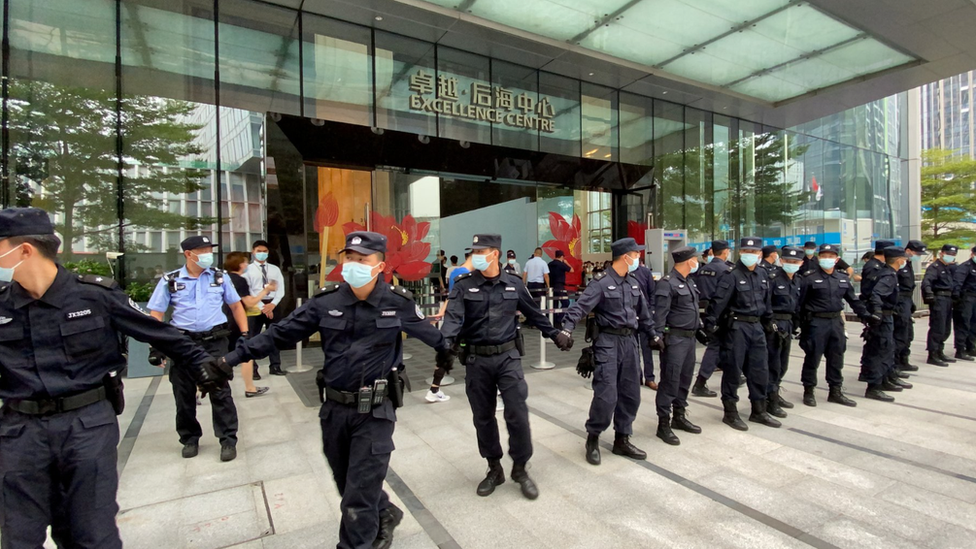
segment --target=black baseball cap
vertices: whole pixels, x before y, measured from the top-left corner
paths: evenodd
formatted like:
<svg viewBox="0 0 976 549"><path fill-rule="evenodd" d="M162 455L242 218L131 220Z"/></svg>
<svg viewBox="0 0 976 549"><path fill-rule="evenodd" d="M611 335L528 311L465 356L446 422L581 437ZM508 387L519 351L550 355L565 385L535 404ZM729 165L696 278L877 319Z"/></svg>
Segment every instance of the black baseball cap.
<svg viewBox="0 0 976 549"><path fill-rule="evenodd" d="M365 255L372 255L378 253L386 253L387 249L387 240L386 236L374 232L366 231L355 231L346 235L345 246L340 252L341 253L352 251Z"/></svg>
<svg viewBox="0 0 976 549"><path fill-rule="evenodd" d="M804 247L806 249L816 249L817 245L815 241L809 241L805 242Z"/></svg>
<svg viewBox="0 0 976 549"><path fill-rule="evenodd" d="M885 249L889 247L895 246L895 242L890 240L876 240L875 243L875 254L880 254L884 253ZM901 250L904 251L904 249Z"/></svg>
<svg viewBox="0 0 976 549"><path fill-rule="evenodd" d="M696 257L697 253L695 249L689 246L682 246L677 248L671 252L673 262L676 264L684 262Z"/></svg>
<svg viewBox="0 0 976 549"><path fill-rule="evenodd" d="M918 253L925 253L928 251L925 243L921 241L917 240L910 240L907 244L906 249Z"/></svg>
<svg viewBox="0 0 976 549"><path fill-rule="evenodd" d="M639 246L634 238L627 237L613 242L611 246L612 257L615 258L630 252L641 251Z"/></svg>
<svg viewBox="0 0 976 549"><path fill-rule="evenodd" d="M516 253L512 250L508 250L507 253L507 258L516 258Z"/></svg>
<svg viewBox="0 0 976 549"><path fill-rule="evenodd" d="M54 235L53 225L47 212L38 208L28 207L26 208L9 208L0 210L0 239L18 236Z"/></svg>
<svg viewBox="0 0 976 549"><path fill-rule="evenodd" d="M945 244L941 249L942 252L947 254L954 255L958 252L958 247L950 244Z"/></svg>
<svg viewBox="0 0 976 549"><path fill-rule="evenodd" d="M884 248L883 251L886 260L895 258L906 257L905 249L902 247L892 245Z"/></svg>
<svg viewBox="0 0 976 549"><path fill-rule="evenodd" d="M780 255L781 259L788 260L803 260L805 255L803 251L799 248L788 246L783 247Z"/></svg>
<svg viewBox="0 0 976 549"><path fill-rule="evenodd" d="M740 238L739 251L762 251L762 240L757 237L745 237L741 239Z"/></svg>
<svg viewBox="0 0 976 549"><path fill-rule="evenodd" d="M729 249L729 243L725 240L714 240L712 242L711 249L713 254L717 254Z"/></svg>
<svg viewBox="0 0 976 549"><path fill-rule="evenodd" d="M833 244L822 244L819 248L820 253L826 252L833 253L839 256L840 254L840 246Z"/></svg>
<svg viewBox="0 0 976 549"><path fill-rule="evenodd" d="M764 259L775 253L777 253L777 247L774 245L767 245L762 248L761 252Z"/></svg>
<svg viewBox="0 0 976 549"><path fill-rule="evenodd" d="M181 243L181 247L183 251L188 251L197 249L210 247L211 248L219 246L215 243L213 243L210 237L199 235L191 236L185 239Z"/></svg>
<svg viewBox="0 0 976 549"><path fill-rule="evenodd" d="M480 250L490 248L501 249L501 235L488 233L490 234L477 234L473 236L472 245L468 250Z"/></svg>

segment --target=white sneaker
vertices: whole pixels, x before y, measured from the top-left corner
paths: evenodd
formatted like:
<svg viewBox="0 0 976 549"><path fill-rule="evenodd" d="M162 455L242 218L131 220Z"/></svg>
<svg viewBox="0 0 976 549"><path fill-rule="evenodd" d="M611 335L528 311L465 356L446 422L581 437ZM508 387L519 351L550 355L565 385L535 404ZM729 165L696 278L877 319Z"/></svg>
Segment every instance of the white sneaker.
<svg viewBox="0 0 976 549"><path fill-rule="evenodd" d="M439 391L435 393L429 390L425 397L426 400L431 403L444 402L448 401L451 397L443 393L443 391Z"/></svg>

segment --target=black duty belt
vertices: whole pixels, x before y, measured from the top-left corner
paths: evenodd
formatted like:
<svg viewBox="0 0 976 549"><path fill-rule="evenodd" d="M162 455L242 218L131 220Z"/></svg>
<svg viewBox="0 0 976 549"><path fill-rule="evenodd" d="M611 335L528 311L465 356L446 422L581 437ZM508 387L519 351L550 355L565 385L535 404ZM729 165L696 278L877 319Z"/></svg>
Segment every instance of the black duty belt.
<svg viewBox="0 0 976 549"><path fill-rule="evenodd" d="M513 340L499 345L467 345L471 350L471 352L479 356L494 356L511 350L516 348L516 342Z"/></svg>
<svg viewBox="0 0 976 549"><path fill-rule="evenodd" d="M943 290L936 290L932 293L937 296L951 296L952 292L951 291Z"/></svg>
<svg viewBox="0 0 976 549"><path fill-rule="evenodd" d="M709 301L710 300L700 300L699 303L699 308L702 312L703 311L707 308Z"/></svg>
<svg viewBox="0 0 976 549"><path fill-rule="evenodd" d="M913 290L901 290L903 291L899 291L899 297L912 297L914 293Z"/></svg>
<svg viewBox="0 0 976 549"><path fill-rule="evenodd" d="M179 331L195 341L208 341L228 336L230 333L229 325L224 323L213 327L209 330L205 332L194 332L180 329Z"/></svg>
<svg viewBox="0 0 976 549"><path fill-rule="evenodd" d="M686 337L690 338L695 337L696 332L695 330L691 330L677 329L668 327L665 334L673 336Z"/></svg>
<svg viewBox="0 0 976 549"><path fill-rule="evenodd" d="M976 292L972 292L968 291L963 293L965 297L976 297Z"/></svg>
<svg viewBox="0 0 976 549"><path fill-rule="evenodd" d="M107 399L106 389L103 385L94 389L70 396L49 399L31 400L23 400L11 399L4 401L5 405L18 412L30 415L47 415L65 412L81 408Z"/></svg>
<svg viewBox="0 0 976 549"><path fill-rule="evenodd" d="M619 328L599 327L599 334L608 334L622 336L631 336L634 334L634 330L630 328Z"/></svg>
<svg viewBox="0 0 976 549"><path fill-rule="evenodd" d="M326 401L331 401L346 406L358 407L359 402L359 392L349 392L336 390L326 386L324 391ZM386 398L387 394L383 394L380 398ZM374 406L376 405L374 401Z"/></svg>
<svg viewBox="0 0 976 549"><path fill-rule="evenodd" d="M755 316L749 316L733 314L731 318L734 322L757 323L760 321L760 318Z"/></svg>
<svg viewBox="0 0 976 549"><path fill-rule="evenodd" d="M843 315L841 311L837 311L833 312L814 312L810 315L815 318L831 319L835 318L839 318Z"/></svg>
<svg viewBox="0 0 976 549"><path fill-rule="evenodd" d="M885 316L893 316L895 312L894 310L882 310L882 315Z"/></svg>
<svg viewBox="0 0 976 549"><path fill-rule="evenodd" d="M774 313L773 315L773 319L776 320L793 320L793 316L792 314L784 313Z"/></svg>

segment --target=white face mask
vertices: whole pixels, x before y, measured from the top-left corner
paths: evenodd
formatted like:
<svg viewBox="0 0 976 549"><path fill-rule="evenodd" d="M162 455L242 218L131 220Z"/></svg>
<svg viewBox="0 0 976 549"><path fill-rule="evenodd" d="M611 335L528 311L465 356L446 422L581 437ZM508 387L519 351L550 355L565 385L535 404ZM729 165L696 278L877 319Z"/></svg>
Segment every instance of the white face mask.
<svg viewBox="0 0 976 549"><path fill-rule="evenodd" d="M8 268L0 267L0 282L11 282L16 268L22 264L23 260L12 267ZM0 258L4 257L12 253L22 247L22 245L18 245L7 252L1 255L0 254Z"/></svg>

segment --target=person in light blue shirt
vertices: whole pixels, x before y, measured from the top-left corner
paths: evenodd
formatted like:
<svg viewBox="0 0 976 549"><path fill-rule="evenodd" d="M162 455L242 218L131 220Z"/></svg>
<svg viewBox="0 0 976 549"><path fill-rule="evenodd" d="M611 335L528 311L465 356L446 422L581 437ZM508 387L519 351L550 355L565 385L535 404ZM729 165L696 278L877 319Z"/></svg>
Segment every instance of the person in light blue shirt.
<svg viewBox="0 0 976 549"><path fill-rule="evenodd" d="M221 307L227 304L239 329L246 338L248 334L247 318L240 298L227 274L212 267L214 259L213 250L215 246L207 236L191 236L181 243L186 262L184 267L164 275L158 283L148 305L152 316L161 321L172 307L172 318L170 323L218 359L226 352L230 331L227 318ZM176 358L169 374L173 389L177 412L176 422L184 459L197 456L202 429L196 418L196 383ZM238 422L237 413L229 385L209 393L212 406L214 431L221 444L220 460L229 461L236 457Z"/></svg>

